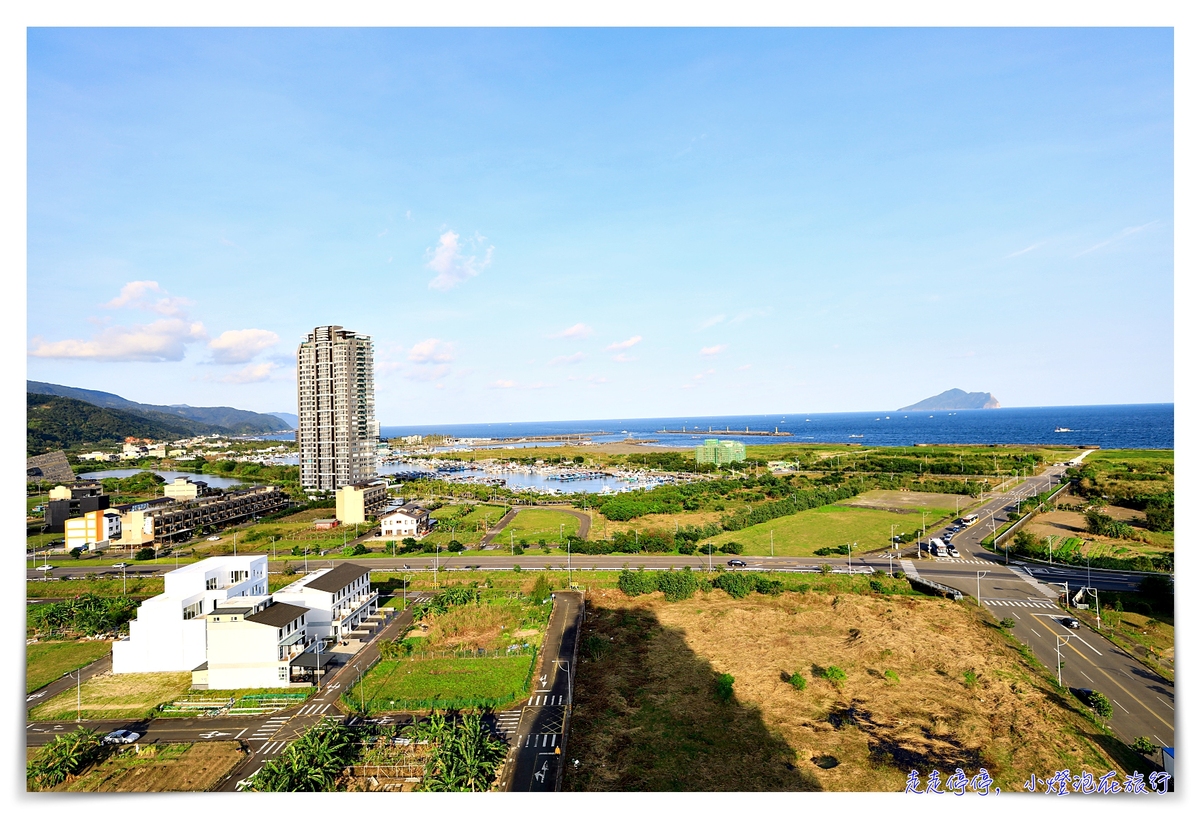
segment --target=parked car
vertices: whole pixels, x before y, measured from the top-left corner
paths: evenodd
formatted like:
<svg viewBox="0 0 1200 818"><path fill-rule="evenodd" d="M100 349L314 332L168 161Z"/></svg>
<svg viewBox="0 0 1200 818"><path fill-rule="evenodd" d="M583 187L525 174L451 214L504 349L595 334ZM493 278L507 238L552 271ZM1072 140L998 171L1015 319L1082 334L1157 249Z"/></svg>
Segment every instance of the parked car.
<svg viewBox="0 0 1200 818"><path fill-rule="evenodd" d="M212 542L220 540L220 536L215 535L207 537L207 541L208 541Z"/></svg>
<svg viewBox="0 0 1200 818"><path fill-rule="evenodd" d="M746 567L747 563L745 561L738 559L730 559L727 564L730 568L742 567Z"/></svg>
<svg viewBox="0 0 1200 818"><path fill-rule="evenodd" d="M950 556L955 558L960 557L960 552L953 546L951 545L946 547Z"/></svg>
<svg viewBox="0 0 1200 818"><path fill-rule="evenodd" d="M122 729L111 732L104 737L102 741L106 744L131 744L138 740L142 734L128 730Z"/></svg>
<svg viewBox="0 0 1200 818"><path fill-rule="evenodd" d="M1066 617L1061 620L1061 624L1065 627L1072 629L1078 629L1080 626L1080 621L1072 617Z"/></svg>

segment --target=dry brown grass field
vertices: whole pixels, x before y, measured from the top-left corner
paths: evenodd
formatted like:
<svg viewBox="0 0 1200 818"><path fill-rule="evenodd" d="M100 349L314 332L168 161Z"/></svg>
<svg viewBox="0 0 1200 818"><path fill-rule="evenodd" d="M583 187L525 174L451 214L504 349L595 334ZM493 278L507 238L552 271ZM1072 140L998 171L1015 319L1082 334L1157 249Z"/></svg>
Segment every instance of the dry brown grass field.
<svg viewBox="0 0 1200 818"><path fill-rule="evenodd" d="M563 789L582 791L902 791L910 769L924 777L935 768L945 777L961 766L970 778L985 767L1004 791L1018 791L1032 772L1040 776L1065 768L1101 773L1124 769L1113 756L1119 745L1081 715L1074 700L1056 691L1045 670L1028 662L1018 645L990 622L990 615L961 603L926 598L800 593L733 599L720 590L672 604L658 594L631 599L613 588L590 592L582 640L569 756L582 762L576 770L568 763ZM714 694L717 677L725 672L735 677L733 701L721 703ZM834 665L847 676L839 685L827 681L823 672ZM807 682L799 691L786 679L796 672Z"/></svg>
<svg viewBox="0 0 1200 818"><path fill-rule="evenodd" d="M89 719L137 718L144 716L160 704L186 695L191 686L191 672L139 673L117 674L107 672L84 681L79 691L79 702L82 706L82 718ZM35 721L75 718L77 710L77 690L71 688L32 710L29 715Z"/></svg>
<svg viewBox="0 0 1200 818"><path fill-rule="evenodd" d="M237 742L200 742L193 744L142 745L140 753L131 748L121 750L83 773L56 787L55 791L86 792L201 792L210 789L246 757Z"/></svg>

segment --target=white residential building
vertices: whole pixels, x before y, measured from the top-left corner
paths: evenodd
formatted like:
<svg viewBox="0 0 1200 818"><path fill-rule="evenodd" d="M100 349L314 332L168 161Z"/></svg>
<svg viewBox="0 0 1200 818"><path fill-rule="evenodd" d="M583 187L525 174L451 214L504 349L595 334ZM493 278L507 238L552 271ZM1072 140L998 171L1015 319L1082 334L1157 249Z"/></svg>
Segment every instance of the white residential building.
<svg viewBox="0 0 1200 818"><path fill-rule="evenodd" d="M193 685L210 689L228 689L285 687L307 673L299 658L315 646L315 640L307 626L308 608L272 601L271 596L256 596L242 599L229 599L219 603L217 608L205 616L207 627L207 662L193 672Z"/></svg>
<svg viewBox="0 0 1200 818"><path fill-rule="evenodd" d="M431 528L430 516L427 510L412 504L407 504L384 514L380 519L381 529L381 536L385 538L396 537L423 537Z"/></svg>
<svg viewBox="0 0 1200 818"><path fill-rule="evenodd" d="M308 574L276 592L272 595L276 601L304 607L311 611L306 624L315 637L342 640L350 638L350 634L378 610L378 593L371 590L368 569L351 563L342 563L333 568L325 569Z"/></svg>
<svg viewBox="0 0 1200 818"><path fill-rule="evenodd" d="M135 619L131 620L129 636L113 644L113 673L125 673L195 670L206 661L206 623L204 616L214 610L218 603L232 598L261 596L267 594L267 556L215 557L171 571L164 577L164 593L141 602Z"/></svg>

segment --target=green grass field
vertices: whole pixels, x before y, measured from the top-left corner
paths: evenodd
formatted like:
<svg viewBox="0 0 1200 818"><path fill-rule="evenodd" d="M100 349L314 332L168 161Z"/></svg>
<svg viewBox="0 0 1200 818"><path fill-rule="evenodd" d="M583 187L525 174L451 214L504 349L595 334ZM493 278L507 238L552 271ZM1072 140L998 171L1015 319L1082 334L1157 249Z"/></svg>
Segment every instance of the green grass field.
<svg viewBox="0 0 1200 818"><path fill-rule="evenodd" d="M496 538L496 543L507 543L511 537L518 542L524 538L528 544L535 545L543 538L552 548L558 544L560 537L560 524L562 536L577 535L580 522L574 515L565 512L549 509L526 509L519 512L513 520Z"/></svg>
<svg viewBox="0 0 1200 818"><path fill-rule="evenodd" d="M413 708L422 710L424 705L416 703L436 700L443 702L462 702L464 707L474 700L486 699L513 701L529 693L525 683L534 657L523 655L514 657L404 660L379 662L363 679L361 692L356 686L346 693L347 700L359 701L360 692L365 698L367 709L373 712Z"/></svg>
<svg viewBox="0 0 1200 818"><path fill-rule="evenodd" d="M738 531L725 532L711 539L714 549L730 541L740 542L748 555L771 555L772 530L775 556L812 556L816 548L835 547L850 542L857 542L863 551L887 547L894 525L896 534L916 531L921 525L921 514L903 514L887 511L831 505L776 519ZM954 510L950 509L927 509L926 525L930 528L953 516ZM698 550L704 551L709 541L705 539Z"/></svg>
<svg viewBox="0 0 1200 818"><path fill-rule="evenodd" d="M85 666L111 652L111 643L104 641L63 641L61 642L40 642L26 646L26 693L31 692L59 678L64 674Z"/></svg>

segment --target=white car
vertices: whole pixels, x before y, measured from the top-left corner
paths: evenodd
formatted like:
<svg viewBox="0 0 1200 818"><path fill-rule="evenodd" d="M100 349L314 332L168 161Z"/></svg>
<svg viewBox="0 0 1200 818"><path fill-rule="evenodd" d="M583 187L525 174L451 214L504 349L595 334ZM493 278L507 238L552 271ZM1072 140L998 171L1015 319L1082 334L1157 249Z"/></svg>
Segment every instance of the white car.
<svg viewBox="0 0 1200 818"><path fill-rule="evenodd" d="M108 744L130 744L136 742L141 736L141 734L128 730L122 729L111 732L103 738L103 743Z"/></svg>
<svg viewBox="0 0 1200 818"><path fill-rule="evenodd" d="M220 536L214 535L207 538L207 541L213 542L218 541L220 540Z"/></svg>

